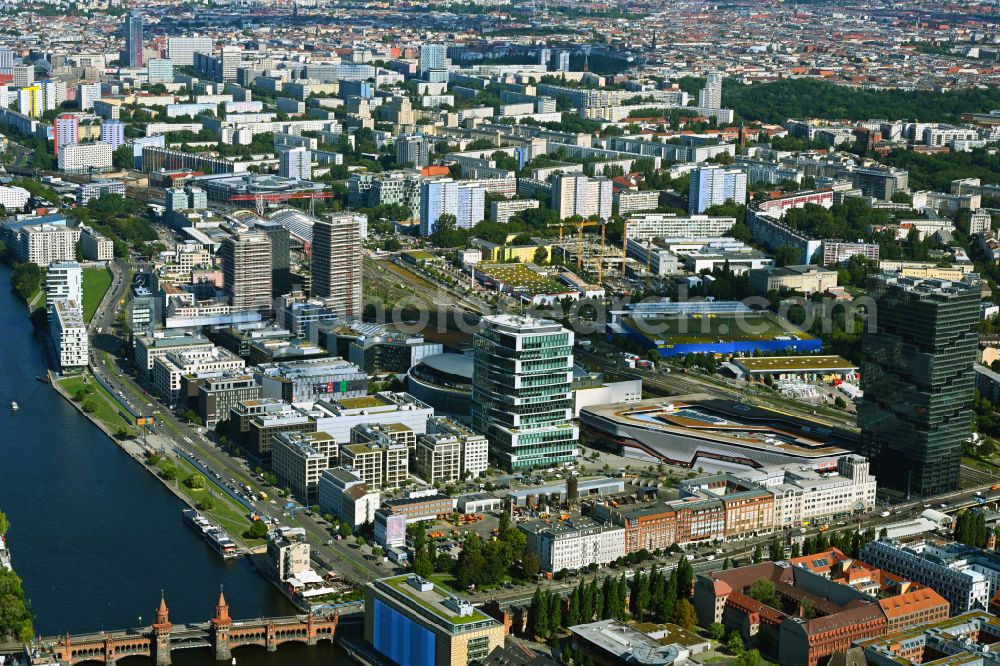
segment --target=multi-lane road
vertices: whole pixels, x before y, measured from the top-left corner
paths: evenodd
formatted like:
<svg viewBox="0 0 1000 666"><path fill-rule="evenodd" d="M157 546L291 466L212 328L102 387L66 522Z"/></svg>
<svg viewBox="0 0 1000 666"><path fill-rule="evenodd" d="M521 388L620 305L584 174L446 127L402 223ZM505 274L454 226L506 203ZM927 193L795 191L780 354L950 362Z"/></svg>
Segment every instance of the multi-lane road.
<svg viewBox="0 0 1000 666"><path fill-rule="evenodd" d="M91 355L91 371L98 375L138 414L157 418L158 434L168 439L173 445L199 461L209 470L225 480L234 479L237 486L247 484L259 488L260 482L244 462L227 454L206 437L201 428L195 428L178 418L152 396L121 367L124 363L123 346L125 342L115 334L115 324L118 308L131 280L131 270L126 264L116 261L110 265L114 276L112 284L89 325L94 333L94 348ZM312 545L314 558L323 568L335 571L349 579L361 582L388 575L392 571L389 567L363 555L353 541L332 539L328 527L319 516L309 516L303 511L296 512L294 518L288 515L283 502L276 500L249 500L250 504L258 514L282 524L295 524L305 529ZM227 492L220 486L219 492Z"/></svg>

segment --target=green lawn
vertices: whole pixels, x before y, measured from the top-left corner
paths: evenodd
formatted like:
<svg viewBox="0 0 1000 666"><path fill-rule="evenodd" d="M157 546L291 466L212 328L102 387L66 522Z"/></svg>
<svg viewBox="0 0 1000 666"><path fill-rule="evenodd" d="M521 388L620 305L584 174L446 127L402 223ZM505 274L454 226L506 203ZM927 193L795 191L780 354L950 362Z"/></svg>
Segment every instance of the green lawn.
<svg viewBox="0 0 1000 666"><path fill-rule="evenodd" d="M662 339L675 344L684 343L713 342L717 340L770 340L779 335L796 335L803 339L812 339L811 335L800 330L769 313L755 313L737 315L723 314L712 316L625 319L628 325L651 339Z"/></svg>
<svg viewBox="0 0 1000 666"><path fill-rule="evenodd" d="M88 374L70 376L59 380L62 387L76 402L76 396L81 389L87 394L82 403L85 407L90 404L94 409L90 412L115 433L123 427L131 431L134 424L119 412L125 410L116 399L98 383L92 376Z"/></svg>
<svg viewBox="0 0 1000 666"><path fill-rule="evenodd" d="M107 268L101 267L83 269L82 274L83 298L83 313L85 322L89 323L94 315L102 299L112 283L112 274Z"/></svg>
<svg viewBox="0 0 1000 666"><path fill-rule="evenodd" d="M194 472L202 473L185 459L179 457L173 460L178 469L177 487L182 493L190 498L196 503L208 493L213 493L215 500L215 507L211 510L201 512L208 517L223 526L233 537L242 541L251 547L262 544L263 540L246 539L241 535L250 527L250 521L245 515L245 508L238 504L222 489L217 486L212 478L206 477L205 487L201 489L192 489L182 482Z"/></svg>

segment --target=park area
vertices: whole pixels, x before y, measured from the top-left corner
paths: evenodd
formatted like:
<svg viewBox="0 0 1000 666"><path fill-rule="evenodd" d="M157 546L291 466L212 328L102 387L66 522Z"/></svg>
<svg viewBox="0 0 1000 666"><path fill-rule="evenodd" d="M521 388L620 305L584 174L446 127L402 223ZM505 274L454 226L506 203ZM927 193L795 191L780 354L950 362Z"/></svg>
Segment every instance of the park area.
<svg viewBox="0 0 1000 666"><path fill-rule="evenodd" d="M60 385L74 401L81 404L81 409L86 413L95 417L100 421L113 433L127 433L135 431L133 421L123 416L124 409L113 396L88 373L76 375L67 376L59 380Z"/></svg>
<svg viewBox="0 0 1000 666"><path fill-rule="evenodd" d="M82 304L84 321L89 323L93 317L102 299L112 283L112 274L106 267L91 267L83 269L82 274L83 300Z"/></svg>

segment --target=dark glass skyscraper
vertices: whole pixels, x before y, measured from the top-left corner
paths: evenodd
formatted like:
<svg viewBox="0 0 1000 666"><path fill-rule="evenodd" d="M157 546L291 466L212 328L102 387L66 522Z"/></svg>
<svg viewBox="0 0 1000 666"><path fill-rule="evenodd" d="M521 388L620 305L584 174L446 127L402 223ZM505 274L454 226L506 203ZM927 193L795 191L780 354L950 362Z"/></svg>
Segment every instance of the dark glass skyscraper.
<svg viewBox="0 0 1000 666"><path fill-rule="evenodd" d="M862 342L861 386L865 394L859 410L862 444L861 452L869 457L880 487L909 496L927 496L958 489L962 442L970 434L973 413L971 407L975 382L973 367L977 353L980 288L964 283L910 278L882 274L871 279L869 294L874 301L875 332L864 332Z"/></svg>
<svg viewBox="0 0 1000 666"><path fill-rule="evenodd" d="M143 20L141 14L135 10L126 15L124 28L125 46L120 59L123 66L136 68L143 66Z"/></svg>

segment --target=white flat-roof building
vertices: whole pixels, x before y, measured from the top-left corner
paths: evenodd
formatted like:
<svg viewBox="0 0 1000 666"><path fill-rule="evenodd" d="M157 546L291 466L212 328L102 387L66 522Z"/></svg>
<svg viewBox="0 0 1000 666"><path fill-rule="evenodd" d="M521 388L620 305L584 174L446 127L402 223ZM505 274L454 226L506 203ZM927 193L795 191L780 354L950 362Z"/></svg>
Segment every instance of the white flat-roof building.
<svg viewBox="0 0 1000 666"><path fill-rule="evenodd" d="M8 211L22 210L28 201L30 194L26 189L16 186L0 186L0 206L2 206Z"/></svg>
<svg viewBox="0 0 1000 666"><path fill-rule="evenodd" d="M876 478L869 473L869 463L865 458L858 456L844 456L838 460L837 473L819 473L810 465L793 464L771 466L734 473L740 478L758 484L772 493L775 498L774 525L781 528L801 525L805 523L863 512L871 511L875 506Z"/></svg>
<svg viewBox="0 0 1000 666"><path fill-rule="evenodd" d="M79 304L83 302L82 271L80 264L74 261L57 262L50 265L46 274L46 303L51 306L57 300L68 300Z"/></svg>
<svg viewBox="0 0 1000 666"><path fill-rule="evenodd" d="M154 360L152 374L154 390L165 399L172 402L180 396L182 375L218 371L239 370L245 367L244 359L221 347L214 347L206 350L187 349L174 351L158 357Z"/></svg>
<svg viewBox="0 0 1000 666"><path fill-rule="evenodd" d="M336 467L322 471L317 486L318 502L323 512L332 514L340 521L348 523L355 528L375 520L375 513L380 505L380 494L378 490L372 490L364 480L360 472L348 467Z"/></svg>
<svg viewBox="0 0 1000 666"><path fill-rule="evenodd" d="M316 420L317 429L331 435L341 444L351 441L351 430L356 426L364 424L401 424L418 436L427 432L427 420L434 415L434 409L407 393L382 392L378 394L356 398L344 398L337 400L319 400L305 411Z"/></svg>
<svg viewBox="0 0 1000 666"><path fill-rule="evenodd" d="M111 261L114 257L114 245L113 241L94 229L81 225L80 229L81 233L80 239L81 249L85 258L92 261Z"/></svg>
<svg viewBox="0 0 1000 666"><path fill-rule="evenodd" d="M625 527L608 524L600 524L586 518L576 518L556 523L537 521L518 525L527 535L528 549L538 555L541 566L545 571L556 572L565 569L572 571L587 567L592 563L600 565L608 563L625 556Z"/></svg>
<svg viewBox="0 0 1000 666"><path fill-rule="evenodd" d="M88 366L89 348L89 341L81 307L76 301L60 300L53 303L51 311L50 332L59 360L62 369L84 367Z"/></svg>
<svg viewBox="0 0 1000 666"><path fill-rule="evenodd" d="M58 156L58 167L60 171L71 173L83 173L91 171L106 171L111 169L113 151L110 143L102 142L81 144L69 144L61 147Z"/></svg>

